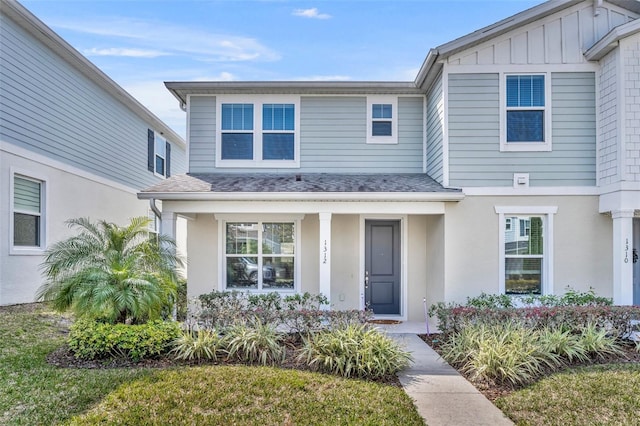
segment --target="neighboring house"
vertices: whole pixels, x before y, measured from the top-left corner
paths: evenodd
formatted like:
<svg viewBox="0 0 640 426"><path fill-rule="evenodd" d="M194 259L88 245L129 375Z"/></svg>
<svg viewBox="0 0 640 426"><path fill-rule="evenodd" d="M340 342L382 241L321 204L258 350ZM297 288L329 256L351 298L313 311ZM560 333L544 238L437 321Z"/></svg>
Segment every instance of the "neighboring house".
<svg viewBox="0 0 640 426"><path fill-rule="evenodd" d="M0 0L0 305L33 302L36 291L43 281L39 267L47 246L70 235L65 220L78 217L88 217L94 220L103 219L125 225L132 216L147 216L150 202L137 200L136 191L162 181L174 173L184 173L186 169L185 143L179 136L21 5L11 0Z"/></svg>
<svg viewBox="0 0 640 426"><path fill-rule="evenodd" d="M376 315L412 320L423 319L423 302L461 301L481 293L513 293L562 294L567 286L613 298L616 304L640 304L640 272L634 254L640 245L640 24L640 1L558 0L543 4L431 50L414 82L170 82L165 84L187 110L189 174L174 176L139 193L139 198L163 200L165 224L170 225L177 215L188 216L189 293L193 295L221 289L324 293L336 309L372 307ZM258 277L250 280L242 263L250 262Z"/></svg>

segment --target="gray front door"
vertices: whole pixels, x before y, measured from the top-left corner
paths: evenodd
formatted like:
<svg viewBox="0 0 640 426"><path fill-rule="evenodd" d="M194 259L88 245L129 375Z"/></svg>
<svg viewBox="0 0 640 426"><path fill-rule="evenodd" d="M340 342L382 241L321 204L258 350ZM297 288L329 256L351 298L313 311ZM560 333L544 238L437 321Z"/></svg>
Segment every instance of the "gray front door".
<svg viewBox="0 0 640 426"><path fill-rule="evenodd" d="M640 219L633 219L633 248L632 252L633 272L633 305L640 305L640 262L639 258L640 254Z"/></svg>
<svg viewBox="0 0 640 426"><path fill-rule="evenodd" d="M400 283L401 277L400 264L400 222L396 220L365 220L365 303L376 314L383 314L400 315Z"/></svg>

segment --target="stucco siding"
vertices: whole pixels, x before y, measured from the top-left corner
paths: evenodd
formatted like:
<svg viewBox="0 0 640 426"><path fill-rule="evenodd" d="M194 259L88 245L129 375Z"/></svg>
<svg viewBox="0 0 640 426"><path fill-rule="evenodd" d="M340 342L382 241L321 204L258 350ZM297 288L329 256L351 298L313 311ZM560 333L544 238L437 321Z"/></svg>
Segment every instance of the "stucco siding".
<svg viewBox="0 0 640 426"><path fill-rule="evenodd" d="M70 218L87 217L94 221L101 219L124 225L133 217L148 215L149 201L137 199L135 193L101 183L0 150L0 236L0 296L0 305L35 302L35 292L43 282L39 266L44 256L33 251L29 254L10 254L10 228L11 206L13 202L10 198L10 174L14 172L44 180L44 196L43 222L45 231L44 242L48 245L72 235L74 231L70 230L64 222Z"/></svg>
<svg viewBox="0 0 640 426"><path fill-rule="evenodd" d="M455 186L513 186L513 173L530 173L530 186L595 186L595 86L594 73L551 73L552 95L551 103L552 113L552 152L500 152L500 116L499 73L475 74L449 74L449 141L450 185Z"/></svg>
<svg viewBox="0 0 640 426"><path fill-rule="evenodd" d="M495 210L495 206L556 206L558 211L553 218L553 234L550 241L553 246L553 264L553 294L562 294L568 285L579 291L587 291L592 287L599 296L612 297L611 271L613 267L611 247L600 242L612 240L611 218L598 213L598 196L586 196L554 197L550 196L530 197L491 197L469 196L460 202L447 204L445 216L445 230L446 240L444 248L446 279L444 297L446 301L465 302L467 297L476 296L483 292L493 294L499 292L499 217Z"/></svg>
<svg viewBox="0 0 640 426"><path fill-rule="evenodd" d="M427 174L440 183L443 184L443 163L444 111L444 100L442 84L442 75L440 75L427 95L426 128L426 167Z"/></svg>
<svg viewBox="0 0 640 426"><path fill-rule="evenodd" d="M147 170L147 123L125 106L5 16L0 15L0 76L2 80L0 102L0 140L54 159L136 189L141 189L157 182L159 178ZM185 170L184 150L174 144L172 151L172 173L179 173Z"/></svg>

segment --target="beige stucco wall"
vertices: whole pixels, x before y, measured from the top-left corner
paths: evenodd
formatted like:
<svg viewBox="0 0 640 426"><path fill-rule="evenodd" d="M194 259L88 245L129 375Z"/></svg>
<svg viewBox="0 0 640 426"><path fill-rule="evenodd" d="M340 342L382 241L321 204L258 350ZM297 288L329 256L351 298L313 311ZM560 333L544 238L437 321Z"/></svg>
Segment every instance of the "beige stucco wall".
<svg viewBox="0 0 640 426"><path fill-rule="evenodd" d="M360 251L360 223L358 215L333 215L331 236L332 240L331 267L331 301L334 309L340 310L351 309L359 309L361 300L359 280L360 276L360 265L359 261Z"/></svg>
<svg viewBox="0 0 640 426"><path fill-rule="evenodd" d="M496 294L499 290L499 232L498 215L495 211L495 206L557 206L558 210L553 219L553 242L554 256L553 293L562 294L566 285L571 285L575 290L586 291L591 285L600 296L612 297L612 246L612 233L611 218L598 213L598 196L563 196L495 197L467 196L462 202L447 204L445 218L445 288L443 301L464 302L468 296L476 296L483 292Z"/></svg>
<svg viewBox="0 0 640 426"><path fill-rule="evenodd" d="M87 217L94 221L101 219L124 225L134 216L147 216L149 202L138 200L133 190L129 192L15 155L0 150L0 301L1 305L33 302L36 291L43 282L39 267L44 257L40 255L9 254L10 248L10 207L12 203L10 199L10 177L12 172L44 180L46 194L44 218L46 228L45 243L49 245L74 234L64 222L70 218Z"/></svg>
<svg viewBox="0 0 640 426"><path fill-rule="evenodd" d="M188 221L187 226L187 232L188 238L187 242L188 262L188 279L187 290L188 298L192 298L202 294L208 293L214 290L222 290L218 285L218 253L219 249L218 238L218 225L213 214L196 214L193 219Z"/></svg>

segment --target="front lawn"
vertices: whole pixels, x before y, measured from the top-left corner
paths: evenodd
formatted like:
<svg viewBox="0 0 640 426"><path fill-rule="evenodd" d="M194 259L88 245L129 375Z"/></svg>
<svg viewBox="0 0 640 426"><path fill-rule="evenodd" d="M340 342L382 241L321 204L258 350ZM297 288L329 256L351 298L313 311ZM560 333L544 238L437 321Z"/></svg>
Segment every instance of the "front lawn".
<svg viewBox="0 0 640 426"><path fill-rule="evenodd" d="M636 363L613 364L576 368L549 376L528 387L496 400L495 404L508 416L519 425L640 425L640 364Z"/></svg>
<svg viewBox="0 0 640 426"><path fill-rule="evenodd" d="M46 363L46 356L63 342L65 335L61 316L40 305L25 305L0 308L0 424L17 425L50 424L95 424L103 422L110 424L376 424L420 425L424 424L407 395L398 387L308 372L262 367L228 366L174 367L162 369L135 368L86 369L58 368Z"/></svg>

